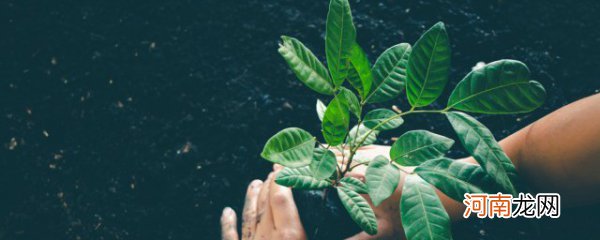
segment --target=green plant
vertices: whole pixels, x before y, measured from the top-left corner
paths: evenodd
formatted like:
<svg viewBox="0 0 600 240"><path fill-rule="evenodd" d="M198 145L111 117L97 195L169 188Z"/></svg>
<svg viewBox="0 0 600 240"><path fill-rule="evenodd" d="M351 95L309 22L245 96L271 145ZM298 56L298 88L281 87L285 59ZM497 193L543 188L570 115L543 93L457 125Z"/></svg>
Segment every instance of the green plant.
<svg viewBox="0 0 600 240"><path fill-rule="evenodd" d="M449 218L436 194L432 185L457 201L462 201L465 193L501 192L517 194L518 177L510 160L500 147L489 130L474 118L463 112L487 114L512 114L532 111L543 103L546 91L538 82L529 80L529 71L524 63L514 60L499 60L474 70L461 80L450 95L446 108L438 110L424 109L439 97L447 83L450 67L450 46L444 23L438 23L425 32L412 47L406 43L397 44L383 52L372 67L364 52L356 42L356 33L348 0L331 0L326 25L326 48L327 68L297 39L283 35L279 51L300 81L316 92L334 97L327 106L317 99L317 112L322 122L322 134L327 146L318 142L309 132L298 128L288 128L279 132L268 140L261 155L266 160L286 166L275 179L278 184L299 189L317 189L335 187L343 204L354 221L368 234L377 234L377 224L373 210L360 194L369 194L375 207L390 196L397 187L401 174L407 174L400 205L403 226L408 239L452 239ZM417 113L444 114L454 129L463 146L478 162L479 166L451 160L443 156L455 143L452 139L424 130L415 130L404 133L391 147L389 159L383 156L353 164L358 147L374 143L379 132L397 128L403 124L403 117ZM411 108L406 111L375 109L363 115L364 105L396 99L405 90ZM361 164L368 165L365 183L344 174ZM336 148L345 153L340 166L330 148ZM403 172L398 166L417 166L413 172ZM347 81L357 94L342 85ZM349 129L351 120L357 124Z"/></svg>

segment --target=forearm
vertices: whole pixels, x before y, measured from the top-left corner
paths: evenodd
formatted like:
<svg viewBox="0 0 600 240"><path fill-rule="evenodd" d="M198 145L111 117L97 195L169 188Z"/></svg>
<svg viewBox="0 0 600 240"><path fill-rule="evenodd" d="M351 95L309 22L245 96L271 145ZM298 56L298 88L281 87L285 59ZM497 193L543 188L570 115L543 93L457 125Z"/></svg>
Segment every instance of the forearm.
<svg viewBox="0 0 600 240"><path fill-rule="evenodd" d="M499 142L500 145L513 162L519 175L528 186L535 192L556 192L561 194L564 206L586 204L597 202L600 198L600 94L596 94L563 107L522 129ZM454 219L459 219L464 209L463 205L446 197L440 193L445 206ZM461 160L476 163L472 157Z"/></svg>

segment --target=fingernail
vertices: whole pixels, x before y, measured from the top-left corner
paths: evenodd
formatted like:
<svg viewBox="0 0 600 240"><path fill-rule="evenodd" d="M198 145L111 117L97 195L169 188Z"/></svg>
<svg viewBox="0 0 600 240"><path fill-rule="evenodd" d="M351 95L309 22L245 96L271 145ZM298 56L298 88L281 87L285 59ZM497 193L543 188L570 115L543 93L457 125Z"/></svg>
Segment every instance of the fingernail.
<svg viewBox="0 0 600 240"><path fill-rule="evenodd" d="M273 167L274 170L280 170L284 167L282 165L278 164L274 164Z"/></svg>
<svg viewBox="0 0 600 240"><path fill-rule="evenodd" d="M229 207L225 207L223 210L223 213L221 213L225 216L228 216L232 214L233 213L233 209Z"/></svg>

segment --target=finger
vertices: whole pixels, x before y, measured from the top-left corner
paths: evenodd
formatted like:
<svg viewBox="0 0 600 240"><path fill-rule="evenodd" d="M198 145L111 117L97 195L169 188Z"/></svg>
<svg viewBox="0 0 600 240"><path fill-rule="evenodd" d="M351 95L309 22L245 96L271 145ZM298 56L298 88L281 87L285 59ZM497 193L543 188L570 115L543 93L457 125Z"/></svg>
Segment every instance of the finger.
<svg viewBox="0 0 600 240"><path fill-rule="evenodd" d="M269 190L270 198L271 210L273 214L273 218L275 226L275 229L280 228L284 228L297 230L298 231L303 230L297 208L294 201L292 192L290 188L279 185L276 183L272 183Z"/></svg>
<svg viewBox="0 0 600 240"><path fill-rule="evenodd" d="M238 235L236 223L237 223L237 218L235 212L229 207L224 208L224 209L222 213L221 220L221 230L222 234L221 235L223 240L238 240Z"/></svg>
<svg viewBox="0 0 600 240"><path fill-rule="evenodd" d="M273 167L273 171L277 172L278 171L282 170L283 168L283 166L279 164L274 164Z"/></svg>
<svg viewBox="0 0 600 240"><path fill-rule="evenodd" d="M271 184L273 184L274 173L270 173L261 188L258 199L257 212L258 212L257 219L257 234L262 233L267 233L273 230L273 218L270 205L269 192Z"/></svg>
<svg viewBox="0 0 600 240"><path fill-rule="evenodd" d="M253 180L250 184L247 190L246 197L244 205L243 213L242 230L242 240L251 239L253 235L256 231L257 213L257 206L259 194L263 184L262 180Z"/></svg>

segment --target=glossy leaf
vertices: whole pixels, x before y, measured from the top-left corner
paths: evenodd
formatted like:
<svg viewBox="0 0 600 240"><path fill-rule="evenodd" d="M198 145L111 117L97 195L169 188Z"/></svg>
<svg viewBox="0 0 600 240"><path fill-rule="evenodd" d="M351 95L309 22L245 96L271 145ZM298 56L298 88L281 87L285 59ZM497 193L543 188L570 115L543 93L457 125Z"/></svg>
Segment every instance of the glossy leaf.
<svg viewBox="0 0 600 240"><path fill-rule="evenodd" d="M309 166L313 177L319 180L326 179L328 178L335 172L337 163L335 155L332 151L322 148L315 148L312 161Z"/></svg>
<svg viewBox="0 0 600 240"><path fill-rule="evenodd" d="M390 158L397 163L404 166L416 166L428 160L431 160L442 156L451 148L454 143L454 140L448 138L425 130L413 130L405 133L396 140L390 151Z"/></svg>
<svg viewBox="0 0 600 240"><path fill-rule="evenodd" d="M407 239L416 239L439 240L452 239L450 219L435 191L431 186L416 175L407 175L403 188L400 205L402 223Z"/></svg>
<svg viewBox="0 0 600 240"><path fill-rule="evenodd" d="M400 172L398 168L390 163L390 161L385 157L380 155L370 162L366 171L365 177L370 196L374 205L377 206L384 200L391 196L396 189L397 186L400 179Z"/></svg>
<svg viewBox="0 0 600 240"><path fill-rule="evenodd" d="M320 121L323 121L323 118L326 110L326 106L321 100L317 99L316 106L316 110L318 117Z"/></svg>
<svg viewBox="0 0 600 240"><path fill-rule="evenodd" d="M357 91L363 100L366 98L370 90L373 81L373 77L371 71L371 66L369 61L366 55L361 47L356 43L352 47L352 53L350 58L351 68L349 69L348 78L347 78L349 82Z"/></svg>
<svg viewBox="0 0 600 240"><path fill-rule="evenodd" d="M377 134L380 132L376 130L372 131L371 130L371 129L361 124L360 126L356 125L349 131L348 136L346 142L348 144L351 146L356 146L361 140L365 139L361 146L369 145L374 143L375 142L377 138Z"/></svg>
<svg viewBox="0 0 600 240"><path fill-rule="evenodd" d="M368 203L364 198L354 191L349 188L343 187L338 187L337 190L340 199L350 216L360 227L363 230L367 233L373 235L377 233L377 223L375 215L373 211Z"/></svg>
<svg viewBox="0 0 600 240"><path fill-rule="evenodd" d="M490 131L482 124L472 117L464 113L458 112L448 112L446 115L458 136L462 144L465 148L483 168L498 184L502 189L504 193L509 193L515 196L517 192L514 186L513 182L518 182L515 169L511 161L501 148Z"/></svg>
<svg viewBox="0 0 600 240"><path fill-rule="evenodd" d="M280 185L290 187L297 189L320 189L325 188L331 186L331 183L325 180L319 180L313 177L310 169L307 165L306 167L296 168L285 168L278 173L275 179L275 182Z"/></svg>
<svg viewBox="0 0 600 240"><path fill-rule="evenodd" d="M322 123L322 127L323 135L327 143L332 146L337 146L343 142L348 132L349 124L349 115L348 104L346 98L343 94L338 94L329 104L326 109L324 117Z"/></svg>
<svg viewBox="0 0 600 240"><path fill-rule="evenodd" d="M333 95L333 86L327 70L324 65L320 62L314 54L297 39L285 36L281 36L283 41L280 45L278 51L301 82L302 81L306 86L319 93L329 95Z"/></svg>
<svg viewBox="0 0 600 240"><path fill-rule="evenodd" d="M529 80L529 70L525 64L519 61L513 60L500 60L488 64L469 73L456 87L451 94L448 103L448 108L453 108L469 112L489 114L509 114L530 112L542 105L546 96L545 88L538 82Z"/></svg>
<svg viewBox="0 0 600 240"><path fill-rule="evenodd" d="M450 46L448 36L443 23L439 22L423 34L420 39L416 42L414 46L408 62L407 79L407 83L406 87L408 99L411 106L416 107L420 107L428 105L435 101L443 91L448 80L448 76L450 68Z"/></svg>
<svg viewBox="0 0 600 240"><path fill-rule="evenodd" d="M326 52L327 64L336 87L341 86L345 78L347 77L350 66L350 58L352 54L352 46L354 45L356 37L356 31L353 22L350 6L347 0L331 0L330 3L326 23L326 46L325 44Z"/></svg>
<svg viewBox="0 0 600 240"><path fill-rule="evenodd" d="M406 75L408 60L411 53L411 46L407 43L401 43L390 48L383 52L374 65L372 70L373 78L373 82L370 94L367 102L372 103L388 101L397 97L404 89L406 81Z"/></svg>
<svg viewBox="0 0 600 240"><path fill-rule="evenodd" d="M344 187L348 188L360 194L367 194L368 192L368 190L366 184L359 180L355 178L351 177L345 177L340 180L340 181Z"/></svg>
<svg viewBox="0 0 600 240"><path fill-rule="evenodd" d="M311 163L315 142L315 138L308 132L299 128L292 127L282 130L270 138L265 145L261 154L262 157L274 163L277 163L290 168L306 166Z"/></svg>
<svg viewBox="0 0 600 240"><path fill-rule="evenodd" d="M437 188L451 198L459 202L463 202L465 193L484 193L493 188L493 184L490 178L480 166L473 164L446 158L440 158L425 162L417 167L414 171L416 173L423 179Z"/></svg>
<svg viewBox="0 0 600 240"><path fill-rule="evenodd" d="M348 89L341 86L339 94L344 96L346 98L346 102L348 106L349 111L353 113L357 118L360 118L361 112L360 103L358 99L354 93Z"/></svg>
<svg viewBox="0 0 600 240"><path fill-rule="evenodd" d="M397 115L394 111L387 109L382 108L380 109L376 109L371 111L366 114L363 121L364 125L372 129L380 130L381 131L394 129L402 125L404 121L401 117L393 117Z"/></svg>

